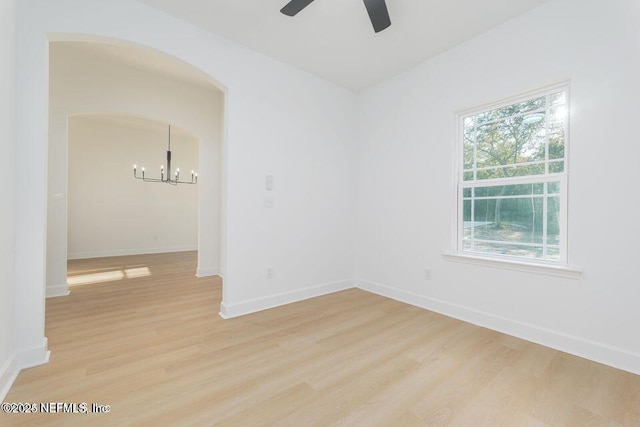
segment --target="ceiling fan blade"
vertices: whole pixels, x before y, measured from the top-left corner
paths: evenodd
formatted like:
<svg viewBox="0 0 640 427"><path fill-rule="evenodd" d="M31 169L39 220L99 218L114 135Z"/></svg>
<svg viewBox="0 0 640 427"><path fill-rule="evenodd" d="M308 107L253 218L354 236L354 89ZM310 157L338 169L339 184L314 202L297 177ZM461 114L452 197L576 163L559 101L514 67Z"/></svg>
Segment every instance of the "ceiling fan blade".
<svg viewBox="0 0 640 427"><path fill-rule="evenodd" d="M389 27L391 23L385 0L364 0L364 3L375 31L377 33Z"/></svg>
<svg viewBox="0 0 640 427"><path fill-rule="evenodd" d="M281 13L285 14L285 15L293 17L310 4L314 0L292 0L281 9Z"/></svg>

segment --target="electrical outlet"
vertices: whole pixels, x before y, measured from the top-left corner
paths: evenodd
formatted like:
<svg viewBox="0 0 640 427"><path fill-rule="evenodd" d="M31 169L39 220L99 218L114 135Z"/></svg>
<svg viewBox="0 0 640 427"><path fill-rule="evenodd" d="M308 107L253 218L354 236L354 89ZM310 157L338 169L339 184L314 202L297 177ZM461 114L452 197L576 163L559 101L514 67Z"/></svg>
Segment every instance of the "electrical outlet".
<svg viewBox="0 0 640 427"><path fill-rule="evenodd" d="M266 278L269 279L273 278L274 274L274 271L272 266L268 266L266 270Z"/></svg>
<svg viewBox="0 0 640 427"><path fill-rule="evenodd" d="M274 197L270 196L266 196L264 199L263 206L266 208L274 208Z"/></svg>
<svg viewBox="0 0 640 427"><path fill-rule="evenodd" d="M424 278L427 280L431 280L432 278L432 274L430 269L429 268L425 268L424 273Z"/></svg>

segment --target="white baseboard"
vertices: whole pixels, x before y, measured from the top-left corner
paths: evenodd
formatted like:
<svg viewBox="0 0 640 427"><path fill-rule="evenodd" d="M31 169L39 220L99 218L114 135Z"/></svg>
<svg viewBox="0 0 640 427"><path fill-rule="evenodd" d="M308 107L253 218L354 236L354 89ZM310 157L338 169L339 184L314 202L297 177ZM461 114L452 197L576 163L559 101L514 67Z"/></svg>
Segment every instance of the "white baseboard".
<svg viewBox="0 0 640 427"><path fill-rule="evenodd" d="M218 267L214 267L212 268L197 268L196 275L198 277L220 276L220 268Z"/></svg>
<svg viewBox="0 0 640 427"><path fill-rule="evenodd" d="M197 251L197 245L193 246L184 246L174 247L152 248L124 249L119 249L99 251L72 252L68 253L67 260L85 259L108 257L133 255L154 254L163 253L180 252Z"/></svg>
<svg viewBox="0 0 640 427"><path fill-rule="evenodd" d="M70 294L68 285L66 283L62 285L52 286L46 286L46 298L51 298L56 297L67 296Z"/></svg>
<svg viewBox="0 0 640 427"><path fill-rule="evenodd" d="M24 369L48 363L50 355L50 351L48 351L48 347L47 338L43 338L42 343L37 346L16 351L16 358L19 362L20 369Z"/></svg>
<svg viewBox="0 0 640 427"><path fill-rule="evenodd" d="M407 292L369 281L358 280L355 285L361 289L402 302L432 311L467 322L530 341L542 345L620 369L640 375L640 355L626 350L561 332L506 318L459 305Z"/></svg>
<svg viewBox="0 0 640 427"><path fill-rule="evenodd" d="M355 283L351 280L343 280L306 288L289 292L281 293L260 298L252 299L233 304L227 304L223 301L220 306L220 316L225 319L228 319L272 308L328 294L352 288Z"/></svg>
<svg viewBox="0 0 640 427"><path fill-rule="evenodd" d="M230 311L229 310L223 300L220 305L220 309L219 316L226 320L232 318L228 316L227 315L226 313Z"/></svg>
<svg viewBox="0 0 640 427"><path fill-rule="evenodd" d="M20 370L17 366L15 355L13 353L0 369L0 402L3 402L18 374Z"/></svg>
<svg viewBox="0 0 640 427"><path fill-rule="evenodd" d="M47 349L47 339L43 338L43 343L39 346L18 351L11 355L7 361L0 368L0 402L3 402L10 389L21 370L32 367L48 363L50 355L50 353Z"/></svg>

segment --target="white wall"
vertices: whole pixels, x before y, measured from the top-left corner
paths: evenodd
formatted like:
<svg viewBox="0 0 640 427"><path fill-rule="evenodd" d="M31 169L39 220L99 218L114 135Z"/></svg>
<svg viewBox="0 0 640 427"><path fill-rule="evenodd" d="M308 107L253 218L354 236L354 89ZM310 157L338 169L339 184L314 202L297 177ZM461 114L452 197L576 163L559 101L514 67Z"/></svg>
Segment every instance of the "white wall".
<svg viewBox="0 0 640 427"><path fill-rule="evenodd" d="M200 139L200 167L197 163L192 167L199 170L199 183L196 190L200 193L199 217L207 220L200 223L198 234L198 272L218 273L220 265L221 154L223 131L224 96L217 88L180 79L166 73L158 74L131 62L132 47L116 47L76 42L59 42L50 44L49 107L48 221L47 258L47 296L67 295L66 274L67 253L73 258L80 252L101 250L87 247L79 248L67 244L67 165L68 117L75 114L96 113L125 113L170 123L194 133ZM132 245L131 250L151 247L149 243L140 242L141 246ZM154 57L146 57L144 51L136 54L151 63ZM157 247L163 247L159 240ZM154 165L152 171L161 164Z"/></svg>
<svg viewBox="0 0 640 427"><path fill-rule="evenodd" d="M224 287L223 299L227 316L351 285L353 274L353 151L355 94L192 26L146 6L129 0L100 1L96 0L25 0L18 3L17 66L17 88L20 97L17 124L16 167L24 178L16 184L16 206L22 214L16 220L16 321L19 347L44 349L44 307L47 161L48 69L47 38L63 38L65 34L90 34L121 39L162 51L192 64L222 82L226 91L223 202L227 217L222 219L227 240L223 244ZM263 208L264 178L269 172L275 176L275 208ZM265 279L266 266L274 267L275 278ZM200 158L207 154L201 149Z"/></svg>
<svg viewBox="0 0 640 427"><path fill-rule="evenodd" d="M147 178L160 178L160 164L165 166L166 174L167 126L162 123L121 116L92 115L88 116L72 116L69 121L68 174L68 255L70 259L135 254L196 250L198 241L198 189L196 185L172 185L144 182L133 177L132 164L138 164L138 175L145 164ZM181 180L191 181L190 171L198 166L198 139L173 127L171 132L172 170L181 169Z"/></svg>
<svg viewBox="0 0 640 427"><path fill-rule="evenodd" d="M640 236L640 222L636 219L640 203L634 188L640 154L637 134L640 64L640 7L636 1L555 0L525 15L368 90L361 94L359 116L358 217L356 277L365 288L610 364L640 373L640 337L635 328L640 322L640 290L634 266L640 252L636 236ZM491 102L566 79L571 78L571 120L569 206L569 263L584 268L580 281L445 261L441 254L453 250L452 231L455 221L455 179L453 169L457 111ZM433 279L424 280L424 267L432 268Z"/></svg>
<svg viewBox="0 0 640 427"><path fill-rule="evenodd" d="M14 72L14 2L10 0L0 0L0 151L2 155L0 159L0 168L6 175L4 185L0 186L0 199L7 201L12 201L14 197L14 171L13 167L14 153L13 145L15 140L13 121L14 117L14 94L13 90ZM13 254L14 246L14 216L13 203L6 202L5 208L0 209L0 262L0 401L2 401L13 374L11 364L14 350L13 327L13 314L14 258Z"/></svg>

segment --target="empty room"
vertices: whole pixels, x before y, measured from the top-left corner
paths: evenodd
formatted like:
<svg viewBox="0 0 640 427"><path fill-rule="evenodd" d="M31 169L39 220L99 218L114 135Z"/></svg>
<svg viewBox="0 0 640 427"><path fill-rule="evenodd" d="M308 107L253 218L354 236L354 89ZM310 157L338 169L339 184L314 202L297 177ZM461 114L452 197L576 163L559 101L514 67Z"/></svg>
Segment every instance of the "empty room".
<svg viewBox="0 0 640 427"><path fill-rule="evenodd" d="M640 254L640 199L632 192L640 151L635 123L640 86L640 3L634 0L217 0L0 0L0 127L5 208L0 211L0 426L333 426L640 426L640 289L631 266Z"/></svg>

